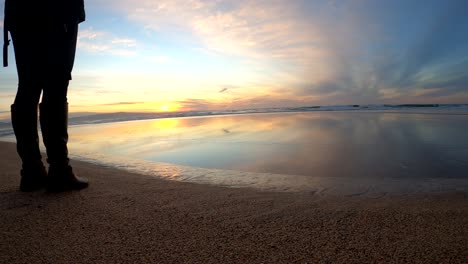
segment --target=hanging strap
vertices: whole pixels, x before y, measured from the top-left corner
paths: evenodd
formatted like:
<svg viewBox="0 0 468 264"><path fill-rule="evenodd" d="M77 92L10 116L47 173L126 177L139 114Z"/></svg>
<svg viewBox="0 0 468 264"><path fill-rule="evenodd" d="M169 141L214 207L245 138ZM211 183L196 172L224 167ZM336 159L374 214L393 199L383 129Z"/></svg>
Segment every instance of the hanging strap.
<svg viewBox="0 0 468 264"><path fill-rule="evenodd" d="M5 13L4 14L3 33L4 42L3 45L3 66L6 67L8 66L8 47L10 43L8 36L9 27L8 29L9 23L8 19L10 11L11 11L10 4L9 0L5 0L5 4L4 9Z"/></svg>
<svg viewBox="0 0 468 264"><path fill-rule="evenodd" d="M8 48L10 41L8 38L8 29L6 23L4 23L3 28L4 26L3 31L4 40L3 49L3 66L6 67L8 66Z"/></svg>
<svg viewBox="0 0 468 264"><path fill-rule="evenodd" d="M6 67L8 66L8 48L10 41L8 37L8 25L6 12L4 17L3 32L4 41L3 48L3 66ZM5 8L6 10L6 6L5 4Z"/></svg>

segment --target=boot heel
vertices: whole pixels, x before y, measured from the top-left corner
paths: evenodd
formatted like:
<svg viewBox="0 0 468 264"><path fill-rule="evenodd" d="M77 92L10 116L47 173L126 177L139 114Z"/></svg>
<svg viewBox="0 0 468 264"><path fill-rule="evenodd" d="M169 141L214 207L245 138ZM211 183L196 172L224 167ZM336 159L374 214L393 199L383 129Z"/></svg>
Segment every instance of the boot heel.
<svg viewBox="0 0 468 264"><path fill-rule="evenodd" d="M33 192L41 189L46 187L47 179L47 172L41 161L33 164L24 164L21 172L20 191L25 192Z"/></svg>

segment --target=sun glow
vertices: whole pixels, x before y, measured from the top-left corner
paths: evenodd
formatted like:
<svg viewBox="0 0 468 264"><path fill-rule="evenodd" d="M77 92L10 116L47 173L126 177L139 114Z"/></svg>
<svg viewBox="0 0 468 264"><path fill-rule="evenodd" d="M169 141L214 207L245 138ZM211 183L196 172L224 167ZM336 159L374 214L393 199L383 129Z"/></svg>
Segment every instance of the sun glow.
<svg viewBox="0 0 468 264"><path fill-rule="evenodd" d="M161 105L160 109L161 111L166 112L170 111L170 106L166 104L162 105Z"/></svg>
<svg viewBox="0 0 468 264"><path fill-rule="evenodd" d="M161 103L156 105L155 110L157 110L159 112L171 112L179 110L179 106L173 103Z"/></svg>

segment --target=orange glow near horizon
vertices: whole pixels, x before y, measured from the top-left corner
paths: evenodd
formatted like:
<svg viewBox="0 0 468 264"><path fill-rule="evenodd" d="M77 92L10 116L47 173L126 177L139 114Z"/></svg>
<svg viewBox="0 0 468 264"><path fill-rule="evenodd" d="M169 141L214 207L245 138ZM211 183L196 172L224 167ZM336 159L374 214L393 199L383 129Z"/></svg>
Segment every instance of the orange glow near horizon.
<svg viewBox="0 0 468 264"><path fill-rule="evenodd" d="M149 112L160 113L171 112L186 111L186 109L183 109L178 103L174 102L167 102L142 102L115 104L109 104L83 105L74 105L72 101L70 104L70 112L95 112L99 113L116 112Z"/></svg>
<svg viewBox="0 0 468 264"><path fill-rule="evenodd" d="M159 112L173 112L178 111L180 110L180 106L175 103L168 102L164 103L156 104L155 109L156 110Z"/></svg>

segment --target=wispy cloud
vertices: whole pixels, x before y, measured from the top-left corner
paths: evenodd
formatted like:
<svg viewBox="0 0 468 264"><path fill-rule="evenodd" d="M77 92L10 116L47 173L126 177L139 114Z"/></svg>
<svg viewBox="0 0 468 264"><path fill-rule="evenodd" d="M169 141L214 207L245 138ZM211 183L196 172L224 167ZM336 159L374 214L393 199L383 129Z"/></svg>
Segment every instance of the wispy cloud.
<svg viewBox="0 0 468 264"><path fill-rule="evenodd" d="M136 40L127 38L113 38L112 40L111 38L111 43L115 45L122 45L128 47L135 47L137 44Z"/></svg>
<svg viewBox="0 0 468 264"><path fill-rule="evenodd" d="M229 88L225 87L223 88L218 92L221 93L226 92L228 89Z"/></svg>
<svg viewBox="0 0 468 264"><path fill-rule="evenodd" d="M209 50L223 54L231 54L243 56L254 59L269 59L291 61L304 64L310 64L310 60L326 55L326 49L317 44L324 42L324 37L321 30L308 21L297 17L297 13L300 8L299 2L292 2L279 0L263 1L208 1L186 0L164 0L155 2L148 0L120 0L114 4L127 12L129 18L143 24L145 28L160 32L168 32L173 35L179 33L179 36L192 36Z"/></svg>
<svg viewBox="0 0 468 264"><path fill-rule="evenodd" d="M100 105L107 106L114 106L125 105L129 105L142 104L145 102L117 102L113 103L109 103L103 104Z"/></svg>
<svg viewBox="0 0 468 264"><path fill-rule="evenodd" d="M135 47L137 46L137 41L133 39L127 38L115 37L112 33L103 31L97 31L92 28L87 28L79 31L78 42L77 47L86 51L96 53L108 54L127 57L136 55Z"/></svg>

